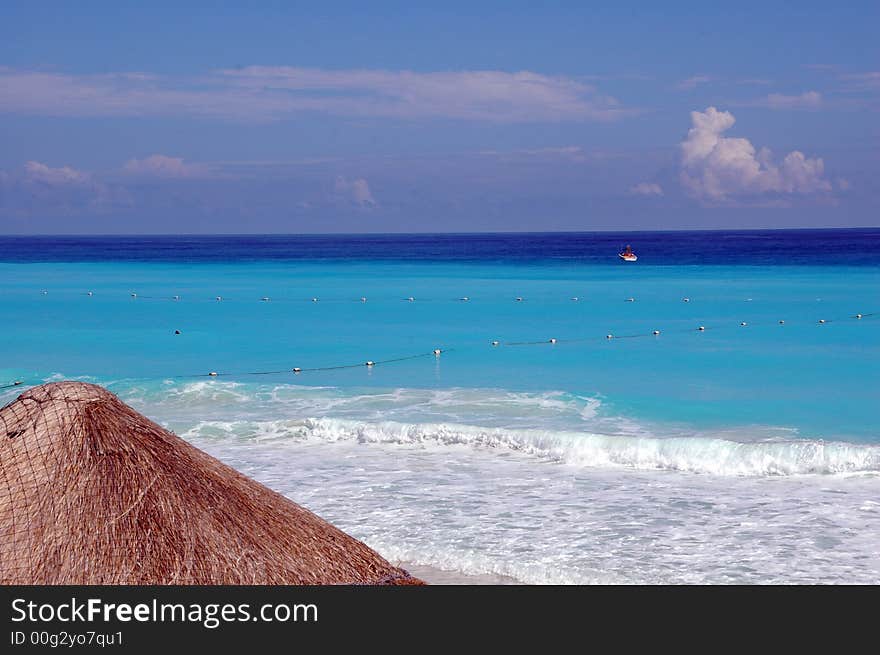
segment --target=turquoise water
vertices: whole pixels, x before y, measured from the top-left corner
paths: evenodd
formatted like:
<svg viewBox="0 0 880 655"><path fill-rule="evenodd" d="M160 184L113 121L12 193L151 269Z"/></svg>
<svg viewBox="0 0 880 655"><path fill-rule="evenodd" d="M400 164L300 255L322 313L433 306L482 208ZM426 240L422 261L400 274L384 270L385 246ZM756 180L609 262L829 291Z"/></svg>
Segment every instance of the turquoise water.
<svg viewBox="0 0 880 655"><path fill-rule="evenodd" d="M559 390L582 395L599 395L619 413L645 420L714 428L756 425L788 428L810 438L874 440L878 438L873 406L880 383L877 320L847 318L880 305L876 269L769 267L573 267L312 263L188 264L3 264L4 377L42 379L52 376L93 376L102 382L218 372L243 381L253 379L240 373L284 370L261 381L344 387L495 387L523 391ZM383 366L292 375L289 370L376 361L429 352L443 348L441 358L425 357ZM558 344L492 347L489 342L543 341L558 338ZM606 340L605 335L648 335L660 329L659 337Z"/></svg>
<svg viewBox="0 0 880 655"><path fill-rule="evenodd" d="M694 261L689 253L706 235L653 235L633 244L641 261L624 265L611 254L580 257L563 235L505 236L486 244L471 236L441 242L346 240L241 243L233 238L178 243L122 240L78 243L8 240L0 245L1 384L74 378L103 383L132 405L222 459L335 521L392 558L473 573L501 573L528 582L691 582L880 581L876 541L880 534L880 433L875 415L880 379L880 269L870 257L849 263L824 245L848 239L877 250L877 235L770 235L801 254L795 263L770 263L764 242L747 237L709 261ZM22 386L2 390L4 401L13 399ZM579 236L590 248L602 239Z"/></svg>

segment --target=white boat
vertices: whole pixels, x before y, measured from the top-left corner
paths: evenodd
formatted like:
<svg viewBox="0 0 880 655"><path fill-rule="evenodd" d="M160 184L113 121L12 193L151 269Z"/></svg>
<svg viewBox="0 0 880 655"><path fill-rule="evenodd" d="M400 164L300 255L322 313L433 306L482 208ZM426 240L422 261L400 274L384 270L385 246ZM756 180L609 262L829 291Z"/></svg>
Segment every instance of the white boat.
<svg viewBox="0 0 880 655"><path fill-rule="evenodd" d="M628 244L623 252L619 253L619 257L623 260L629 262L635 262L638 258L632 250Z"/></svg>

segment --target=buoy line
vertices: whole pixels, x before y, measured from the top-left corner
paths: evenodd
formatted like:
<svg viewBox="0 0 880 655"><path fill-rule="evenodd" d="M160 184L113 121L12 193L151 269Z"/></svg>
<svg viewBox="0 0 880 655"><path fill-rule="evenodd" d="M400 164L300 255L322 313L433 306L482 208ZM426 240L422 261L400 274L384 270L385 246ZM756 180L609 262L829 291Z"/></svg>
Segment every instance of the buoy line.
<svg viewBox="0 0 880 655"><path fill-rule="evenodd" d="M330 366L275 368L271 370L240 372L241 373L211 371L207 373L153 377L142 379L184 379L278 375L290 373L296 374L362 368L372 369L377 366L430 357L437 359L444 353L454 352L456 348L445 348L435 347L430 351L379 360L365 360L358 363L334 365ZM502 341L497 339L478 342L487 343L491 347L515 347L545 345L554 346L558 344L594 342L653 337L657 337L663 334L680 334L732 328L732 325L724 325L710 326L700 325L695 327L664 331L656 329L642 333L628 334L606 334L604 338L596 336L562 339L554 337L528 341ZM840 322L849 319L861 320L877 316L876 312L849 315L843 319L822 319L811 321L809 325L826 325L833 322ZM45 383L44 381L28 382L21 380L14 381L0 386L0 390ZM752 324L742 320L738 326L762 327L769 325L762 323ZM774 324L781 326L789 326L785 320L781 319ZM461 351L462 346L456 349Z"/></svg>

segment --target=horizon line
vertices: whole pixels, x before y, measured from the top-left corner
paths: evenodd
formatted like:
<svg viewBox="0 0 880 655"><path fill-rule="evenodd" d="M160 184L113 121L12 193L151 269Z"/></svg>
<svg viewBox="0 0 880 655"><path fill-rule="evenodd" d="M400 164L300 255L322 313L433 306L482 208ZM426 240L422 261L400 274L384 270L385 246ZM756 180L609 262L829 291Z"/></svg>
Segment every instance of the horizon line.
<svg viewBox="0 0 880 655"><path fill-rule="evenodd" d="M821 227L756 227L734 228L721 227L711 228L626 229L556 230L463 231L377 232L205 232L181 233L28 233L0 234L0 238L77 237L261 237L354 237L377 236L475 236L486 235L589 234L620 233L643 234L656 234L682 232L704 232L708 233L727 232L792 232L821 231L880 230L880 225L871 226Z"/></svg>

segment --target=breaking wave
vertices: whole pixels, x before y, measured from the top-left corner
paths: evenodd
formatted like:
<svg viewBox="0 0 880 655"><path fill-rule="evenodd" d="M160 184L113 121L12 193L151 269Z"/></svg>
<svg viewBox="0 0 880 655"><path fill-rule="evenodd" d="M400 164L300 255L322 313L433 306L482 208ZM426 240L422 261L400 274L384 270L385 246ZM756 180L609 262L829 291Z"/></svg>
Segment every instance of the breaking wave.
<svg viewBox="0 0 880 655"><path fill-rule="evenodd" d="M605 435L586 432L530 429L493 428L453 423L413 423L386 421L367 421L332 418L310 418L293 420L259 421L202 421L182 434L187 439L233 438L258 442L355 441L360 443L422 447L463 447L490 452L503 450L580 468L590 467L680 471L725 476L782 476L810 474L868 473L880 471L880 446L802 439L752 441L742 442L711 436L694 436L664 437L633 435Z"/></svg>

